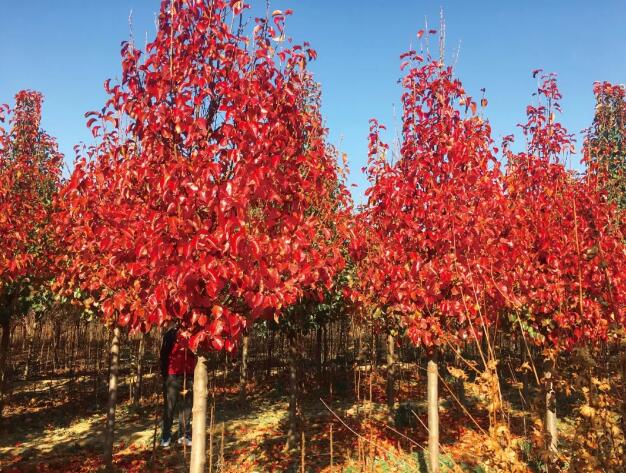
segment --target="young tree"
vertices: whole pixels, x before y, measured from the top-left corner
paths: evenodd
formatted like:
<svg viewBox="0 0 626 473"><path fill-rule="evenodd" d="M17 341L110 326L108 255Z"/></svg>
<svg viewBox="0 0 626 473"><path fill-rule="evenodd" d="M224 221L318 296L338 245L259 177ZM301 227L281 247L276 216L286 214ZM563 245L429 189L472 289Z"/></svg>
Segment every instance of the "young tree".
<svg viewBox="0 0 626 473"><path fill-rule="evenodd" d="M11 319L17 314L20 298L50 278L50 256L52 245L49 225L52 199L59 184L63 157L59 152L55 140L40 128L43 97L39 92L24 90L15 95L15 107L12 111L7 105L0 106L0 242L0 321L3 333L0 345L0 399L3 395L3 387L6 380L6 364L10 342ZM9 116L8 130L1 126Z"/></svg>
<svg viewBox="0 0 626 473"><path fill-rule="evenodd" d="M626 90L623 85L614 85L607 82L598 82L594 84L596 104L594 120L585 142L585 159L590 174L594 175L599 180L598 184L606 191L610 199L616 202L622 210L626 205Z"/></svg>
<svg viewBox="0 0 626 473"><path fill-rule="evenodd" d="M122 84L106 87L110 97L102 113L91 113L88 124L100 143L81 158L62 196L67 203L60 226L71 253L61 285L79 288L94 295L105 322L144 331L177 317L198 357L195 376L193 438L191 472L204 470L206 399L206 351L233 350L242 330L259 317L280 317L284 308L294 304L307 294L319 294L332 283L335 268L341 269L343 258L339 247L331 241L335 215L330 193L348 196L344 188L337 186L337 163L326 145L314 83L305 66L316 54L308 45L285 46L284 20L291 11L274 11L269 18L257 19L249 37L244 35L243 10L249 6L239 1L165 0L161 7L157 36L144 53L128 42L122 47Z"/></svg>
<svg viewBox="0 0 626 473"><path fill-rule="evenodd" d="M606 338L611 321L624 321L623 277L624 252L622 231L615 213L615 205L607 200L606 193L595 184L592 173L581 179L565 168L562 158L574 150L572 138L556 119L561 97L554 75L543 75L538 90L539 104L527 107L528 122L521 126L528 143L526 152L512 153L509 146L510 138L505 139L505 154L508 159L505 183L511 217L509 221L514 250L499 270L514 277L509 282L507 297L512 316L536 344L548 349L544 374L546 393L546 419L547 445L554 452L557 448L556 411L553 383L555 374L554 353L563 350L570 350L577 345Z"/></svg>
<svg viewBox="0 0 626 473"><path fill-rule="evenodd" d="M503 302L491 272L498 262L502 246L508 244L498 219L504 206L498 166L494 156L489 124L476 113L477 104L465 91L450 66L411 51L402 56L402 68L409 68L404 78L402 140L398 161L391 163L386 158L386 149L379 137L379 125L373 121L370 137L370 161L368 171L371 183L365 217L372 232L374 245L365 251L365 259L361 264L361 276L366 292L373 293L386 314L400 319L411 341L429 349L429 443L431 471L438 471L437 367L436 362L437 347L455 340L481 337L491 322L490 318Z"/></svg>
<svg viewBox="0 0 626 473"><path fill-rule="evenodd" d="M619 212L611 218L624 224L624 210L626 206L626 88L622 85L614 85L607 82L598 82L593 85L596 98L596 105L594 121L585 141L584 152L587 169L586 177L591 184L604 190L608 198L617 204ZM622 424L622 433L626 432L626 339L622 336L621 346L622 352L622 377L623 381ZM626 449L622 448L622 464L626 466ZM614 328L619 328L619 324L612 323ZM620 330L613 330L616 335Z"/></svg>

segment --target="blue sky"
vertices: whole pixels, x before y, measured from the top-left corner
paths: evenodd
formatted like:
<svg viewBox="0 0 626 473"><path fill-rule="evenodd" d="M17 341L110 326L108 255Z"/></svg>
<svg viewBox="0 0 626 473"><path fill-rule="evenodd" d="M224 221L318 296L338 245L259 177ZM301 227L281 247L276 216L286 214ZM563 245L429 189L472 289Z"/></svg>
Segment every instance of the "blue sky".
<svg viewBox="0 0 626 473"><path fill-rule="evenodd" d="M366 182L360 171L366 161L368 118L377 117L392 129L400 124L393 114L401 93L396 81L401 77L398 56L417 40L415 35L427 19L431 27L438 28L440 7L444 10L447 27L447 44L449 56L461 42L457 72L469 93L478 96L480 88L485 87L489 101L486 116L491 122L496 140L514 131L517 123L523 121L525 108L536 85L530 74L535 67L557 73L563 94L564 124L574 133L590 125L593 113L592 83L599 79L626 83L626 3L622 0L591 1L563 0L544 1L344 0L272 0L272 8L296 10L288 23L288 34L298 42L309 40L320 56L312 68L323 89L323 109L332 141L348 153L352 181L360 186L352 191L359 201ZM73 161L73 144L90 139L83 113L102 107L105 100L103 85L104 79L118 77L120 69L119 52L121 42L129 37L128 13L133 10L133 29L137 43L142 44L146 31L150 40L154 34L154 14L159 8L159 0L32 0L26 1L0 0L0 103L12 102L12 96L22 88L41 90L46 98L43 123L47 131L57 138L69 164Z"/></svg>

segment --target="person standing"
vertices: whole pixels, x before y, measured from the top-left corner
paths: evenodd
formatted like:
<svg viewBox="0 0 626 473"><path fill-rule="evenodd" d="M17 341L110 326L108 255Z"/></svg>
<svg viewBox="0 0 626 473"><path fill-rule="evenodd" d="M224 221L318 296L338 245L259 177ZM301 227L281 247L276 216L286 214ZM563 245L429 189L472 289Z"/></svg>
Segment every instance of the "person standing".
<svg viewBox="0 0 626 473"><path fill-rule="evenodd" d="M178 443L191 446L191 419L193 398L193 374L196 363L196 357L188 347L188 339L175 322L164 332L160 353L161 372L163 377L163 392L164 402L162 432L161 447L169 447L172 435L171 431L175 413L178 412Z"/></svg>

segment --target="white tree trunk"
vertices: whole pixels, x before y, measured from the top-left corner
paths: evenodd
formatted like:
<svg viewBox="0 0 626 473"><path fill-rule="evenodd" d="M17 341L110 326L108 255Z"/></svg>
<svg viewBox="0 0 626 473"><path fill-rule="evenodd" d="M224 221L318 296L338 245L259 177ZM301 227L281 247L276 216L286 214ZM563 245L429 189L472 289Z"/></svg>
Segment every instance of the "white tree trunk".
<svg viewBox="0 0 626 473"><path fill-rule="evenodd" d="M548 444L547 446L549 450L555 453L558 451L557 417L556 410L556 396L553 383L553 366L550 366L544 374L545 382L546 415L545 424Z"/></svg>
<svg viewBox="0 0 626 473"><path fill-rule="evenodd" d="M119 360L119 349L120 329L116 326L113 330L113 337L111 342L110 355L111 355L110 362L109 392L108 403L107 418L105 434L104 457L105 465L107 469L112 469L112 462L114 438L115 420L115 414L117 399Z"/></svg>
<svg viewBox="0 0 626 473"><path fill-rule="evenodd" d="M439 422L438 389L438 369L435 355L428 361L427 376L427 393L428 415L428 426L429 432L428 441L430 469L431 473L439 473Z"/></svg>
<svg viewBox="0 0 626 473"><path fill-rule="evenodd" d="M387 403L389 414L393 415L394 404L395 400L395 337L391 334L387 334L387 385L386 389Z"/></svg>
<svg viewBox="0 0 626 473"><path fill-rule="evenodd" d="M298 390L298 361L299 357L298 348L298 339L296 335L289 336L289 382L290 386L289 405L289 423L289 429L287 435L287 444L286 449L290 451L296 449L298 444L298 424L297 405L299 393Z"/></svg>
<svg viewBox="0 0 626 473"><path fill-rule="evenodd" d="M208 386L207 361L205 356L198 356L197 363L194 372L193 396L192 419L192 441L190 465L190 473L205 473L206 469L206 431Z"/></svg>
<svg viewBox="0 0 626 473"><path fill-rule="evenodd" d="M240 382L240 399L242 403L246 401L247 394L248 368L248 355L249 337L248 333L244 333L242 338L241 353Z"/></svg>

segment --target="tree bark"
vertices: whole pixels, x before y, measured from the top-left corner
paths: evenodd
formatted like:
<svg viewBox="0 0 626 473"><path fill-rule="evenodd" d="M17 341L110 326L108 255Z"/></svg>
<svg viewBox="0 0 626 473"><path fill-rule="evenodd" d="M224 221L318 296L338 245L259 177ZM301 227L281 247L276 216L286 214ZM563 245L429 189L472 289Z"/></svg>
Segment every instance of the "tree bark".
<svg viewBox="0 0 626 473"><path fill-rule="evenodd" d="M315 353L316 359L315 358L317 374L321 381L322 369L323 343L323 330L321 326L316 327L316 351Z"/></svg>
<svg viewBox="0 0 626 473"><path fill-rule="evenodd" d="M249 336L247 332L243 334L242 341L241 357L240 378L240 399L242 403L246 401L247 393L248 369L248 356Z"/></svg>
<svg viewBox="0 0 626 473"><path fill-rule="evenodd" d="M145 350L145 337L146 335L142 332L140 336L138 348L137 360L136 373L137 376L136 381L135 388L133 392L133 404L138 405L140 401L142 396L143 374L143 361Z"/></svg>
<svg viewBox="0 0 626 473"><path fill-rule="evenodd" d="M192 441L190 465L190 473L205 473L206 467L206 435L207 413L208 381L207 362L206 357L198 355L194 373L193 396L192 419Z"/></svg>
<svg viewBox="0 0 626 473"><path fill-rule="evenodd" d="M10 316L8 315L2 318L0 322L2 330L2 337L0 341L0 420L3 416L4 401L8 379L7 361L10 347L10 339L11 331Z"/></svg>
<svg viewBox="0 0 626 473"><path fill-rule="evenodd" d="M52 359L53 363L53 372L55 372L60 366L59 348L61 340L61 322L59 319L55 319L53 323L53 330L54 328L53 337L53 351L52 355L53 355Z"/></svg>
<svg viewBox="0 0 626 473"><path fill-rule="evenodd" d="M371 333L371 364L372 364L371 368L373 371L374 367L374 366L378 366L378 338L376 333L375 332L373 327L372 326Z"/></svg>
<svg viewBox="0 0 626 473"><path fill-rule="evenodd" d="M549 361L546 365L546 368L544 374L546 407L546 413L545 424L547 439L547 448L552 452L556 453L558 450L557 423L556 404L556 396L553 381L553 376L555 367L553 362Z"/></svg>
<svg viewBox="0 0 626 473"><path fill-rule="evenodd" d="M347 357L347 351L349 344L349 336L350 326L348 326L348 321L347 317L342 317L340 321L339 334L339 348L336 355L340 355L343 359L345 364ZM325 359L329 360L328 359L328 333L326 333L325 354Z"/></svg>
<svg viewBox="0 0 626 473"><path fill-rule="evenodd" d="M429 433L428 437L429 457L430 469L431 473L439 473L439 422L438 389L438 370L436 354L433 354L428 362L427 375L427 393L428 415L428 425Z"/></svg>
<svg viewBox="0 0 626 473"><path fill-rule="evenodd" d="M461 404L465 405L466 401L465 388L465 381L462 376L455 379L455 385L456 395L458 399ZM455 355L455 366L458 368L462 367L461 357L457 352ZM461 350L461 347L458 348Z"/></svg>
<svg viewBox="0 0 626 473"><path fill-rule="evenodd" d="M267 352L267 377L270 377L271 375L273 363L273 352L275 337L274 331L268 329Z"/></svg>
<svg viewBox="0 0 626 473"><path fill-rule="evenodd" d="M388 410L390 415L392 415L394 410L395 396L395 337L391 334L387 334L387 380L386 393Z"/></svg>
<svg viewBox="0 0 626 473"><path fill-rule="evenodd" d="M297 374L298 360L298 340L296 335L291 335L289 338L289 376L290 386L289 409L289 430L287 436L287 441L286 450L293 450L297 448L298 444L298 437L297 433L298 429L297 408L298 394L298 378Z"/></svg>
<svg viewBox="0 0 626 473"><path fill-rule="evenodd" d="M363 329L360 328L357 343L357 354L356 356L357 362L360 365L366 362L367 356L367 345L364 339Z"/></svg>
<svg viewBox="0 0 626 473"><path fill-rule="evenodd" d="M23 378L26 379L29 375L31 370L33 354L38 332L38 322L36 317L32 312L28 315L33 317L32 324L26 322L27 330L27 348L26 361L23 373Z"/></svg>
<svg viewBox="0 0 626 473"><path fill-rule="evenodd" d="M68 399L70 399L74 393L74 389L76 382L78 351L79 342L81 338L80 335L80 319L78 319L76 325L73 337L70 337L70 342L67 344L71 346L70 350L69 365L69 377L70 377L68 385Z"/></svg>
<svg viewBox="0 0 626 473"><path fill-rule="evenodd" d="M323 326L323 330L322 335L323 339L322 346L323 344L322 353L322 367L326 366L330 360L329 345L329 332L333 326L329 323ZM344 349L345 349L345 345L341 345Z"/></svg>
<svg viewBox="0 0 626 473"><path fill-rule="evenodd" d="M117 399L118 378L119 366L119 349L120 329L116 326L113 330L113 337L111 342L110 355L109 392L108 401L107 420L105 434L104 458L105 466L109 471L112 467L112 462L114 438L115 418L115 414Z"/></svg>

